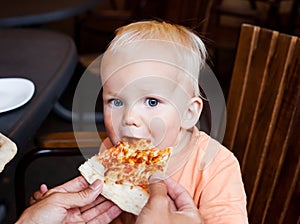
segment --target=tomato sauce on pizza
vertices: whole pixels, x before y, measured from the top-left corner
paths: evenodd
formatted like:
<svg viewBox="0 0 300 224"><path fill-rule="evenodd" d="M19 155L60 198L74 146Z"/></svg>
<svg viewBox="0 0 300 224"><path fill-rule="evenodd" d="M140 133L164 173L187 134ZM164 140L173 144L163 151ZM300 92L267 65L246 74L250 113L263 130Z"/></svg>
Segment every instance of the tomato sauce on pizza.
<svg viewBox="0 0 300 224"><path fill-rule="evenodd" d="M148 190L148 179L153 173L158 172L164 172L165 167L171 152L171 148L166 148L161 150L151 146L150 142L144 139L140 140L128 140L126 139L121 141L115 146L101 153L98 158L99 162L104 166L105 172L104 174L105 178L104 182L108 181L108 179L114 180L116 184L131 184L134 186L141 186L144 190Z"/></svg>

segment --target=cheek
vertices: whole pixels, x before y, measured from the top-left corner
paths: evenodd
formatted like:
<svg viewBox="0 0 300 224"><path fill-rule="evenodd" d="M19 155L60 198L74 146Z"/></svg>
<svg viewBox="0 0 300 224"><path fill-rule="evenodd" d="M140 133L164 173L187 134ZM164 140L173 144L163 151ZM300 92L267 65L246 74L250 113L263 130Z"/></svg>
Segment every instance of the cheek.
<svg viewBox="0 0 300 224"><path fill-rule="evenodd" d="M149 126L152 134L154 137L161 136L163 139L167 131L167 126L165 121L164 123L164 120L159 117L156 117L152 119L151 118Z"/></svg>
<svg viewBox="0 0 300 224"><path fill-rule="evenodd" d="M114 117L111 111L105 110L104 108L104 123L106 131L113 144L116 144L118 140L118 135L119 137L117 126L118 128L118 120L112 118Z"/></svg>
<svg viewBox="0 0 300 224"><path fill-rule="evenodd" d="M151 132L151 134L154 139L154 144L160 148L162 148L171 146L175 146L177 144L177 140L180 130L181 125L180 118L178 114L179 113L167 113L167 114L152 118L149 125Z"/></svg>
<svg viewBox="0 0 300 224"><path fill-rule="evenodd" d="M104 123L105 127L107 130L107 132L110 128L111 130L112 125L111 118L112 120L111 112L109 112L109 111L104 105L104 111L103 109L104 117Z"/></svg>

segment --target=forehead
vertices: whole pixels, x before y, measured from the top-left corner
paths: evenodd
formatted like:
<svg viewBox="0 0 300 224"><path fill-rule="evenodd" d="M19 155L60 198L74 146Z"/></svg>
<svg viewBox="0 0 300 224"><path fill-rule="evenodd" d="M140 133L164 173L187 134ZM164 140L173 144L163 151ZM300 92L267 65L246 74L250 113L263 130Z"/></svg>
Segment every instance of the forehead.
<svg viewBox="0 0 300 224"><path fill-rule="evenodd" d="M129 65L140 62L158 62L174 66L172 68L176 68L179 70L183 71L187 74L192 78L198 77L198 72L194 72L195 68L199 68L198 64L200 60L196 57L191 50L181 45L177 44L173 42L158 40L139 40L135 41L126 41L126 43L118 46L114 48L109 48L103 55L100 68L102 81L104 81L117 71ZM143 66L147 66L144 63ZM160 70L163 66L161 65Z"/></svg>
<svg viewBox="0 0 300 224"><path fill-rule="evenodd" d="M151 61L144 61L142 62L132 63L121 68L109 76L103 84L104 90L108 88L117 90L134 89L155 90L159 90L172 91L180 86L183 89L189 87L184 84L188 82L186 76L183 71L176 67L172 65L166 63Z"/></svg>
<svg viewBox="0 0 300 224"><path fill-rule="evenodd" d="M180 69L179 69L172 65L166 64L168 63L153 61L142 61L138 62L134 62L123 66L119 68L111 74L110 75L104 74L105 78L104 80L113 79L123 78L124 75L128 79L137 79L151 77L159 77L167 79L173 80L177 79L181 72Z"/></svg>

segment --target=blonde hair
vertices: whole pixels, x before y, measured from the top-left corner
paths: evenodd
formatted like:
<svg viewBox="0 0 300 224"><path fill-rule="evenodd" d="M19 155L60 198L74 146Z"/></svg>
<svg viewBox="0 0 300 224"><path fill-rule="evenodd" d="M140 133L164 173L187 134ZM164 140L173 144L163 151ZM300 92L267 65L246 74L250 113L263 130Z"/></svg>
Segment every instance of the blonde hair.
<svg viewBox="0 0 300 224"><path fill-rule="evenodd" d="M149 40L156 40L168 42L173 48L177 48L176 55L180 57L180 62L179 67L181 66L180 64L184 64L183 68L188 68L188 72L193 79L193 87L196 95L200 96L198 82L200 70L202 69L206 61L207 55L206 47L198 35L197 36L194 32L183 26L169 23L162 21L150 20L152 21L147 21L135 22L117 29L115 38L111 42L107 50L108 51L114 51L127 45L132 44L138 41Z"/></svg>

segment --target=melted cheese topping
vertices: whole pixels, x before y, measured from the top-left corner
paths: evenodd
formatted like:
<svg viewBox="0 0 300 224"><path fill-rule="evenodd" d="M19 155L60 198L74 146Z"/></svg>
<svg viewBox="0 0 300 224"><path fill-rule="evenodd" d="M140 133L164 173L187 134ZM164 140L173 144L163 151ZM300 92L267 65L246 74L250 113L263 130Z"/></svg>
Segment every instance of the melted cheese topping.
<svg viewBox="0 0 300 224"><path fill-rule="evenodd" d="M150 144L147 140L141 139L143 140L128 140L120 141L118 144L98 155L98 160L101 162L105 169L105 182L109 181L113 181L117 184L123 184L128 183L134 186L139 186L148 191L148 179L153 173L158 172L164 172L168 160L171 152L171 148L167 148L160 150L150 145Z"/></svg>

